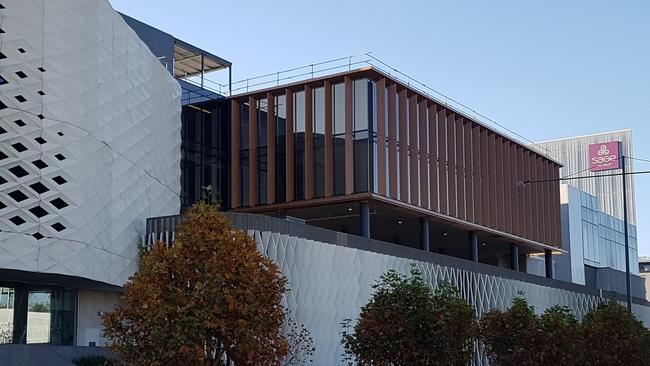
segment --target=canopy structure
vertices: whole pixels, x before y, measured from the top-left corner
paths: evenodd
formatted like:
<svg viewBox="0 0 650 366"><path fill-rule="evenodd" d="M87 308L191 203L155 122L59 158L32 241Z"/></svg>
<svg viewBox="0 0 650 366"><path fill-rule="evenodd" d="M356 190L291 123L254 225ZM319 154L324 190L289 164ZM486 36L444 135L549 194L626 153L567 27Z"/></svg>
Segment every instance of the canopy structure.
<svg viewBox="0 0 650 366"><path fill-rule="evenodd" d="M206 73L231 67L230 62L178 39L174 39L174 76L177 78L186 78L203 75Z"/></svg>

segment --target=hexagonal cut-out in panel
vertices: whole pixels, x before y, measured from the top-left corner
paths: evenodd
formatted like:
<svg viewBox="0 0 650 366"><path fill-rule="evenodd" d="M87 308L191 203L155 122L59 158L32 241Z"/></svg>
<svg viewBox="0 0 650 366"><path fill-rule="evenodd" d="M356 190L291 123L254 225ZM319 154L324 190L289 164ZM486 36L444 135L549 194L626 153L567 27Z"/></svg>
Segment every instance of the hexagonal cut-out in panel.
<svg viewBox="0 0 650 366"><path fill-rule="evenodd" d="M22 218L19 216L13 216L13 217L9 219L14 225L19 226L25 223L26 221Z"/></svg>
<svg viewBox="0 0 650 366"><path fill-rule="evenodd" d="M9 171L18 178L21 178L28 175L29 174L25 169L18 165L11 168L9 168Z"/></svg>
<svg viewBox="0 0 650 366"><path fill-rule="evenodd" d="M49 214L48 213L48 212L40 206L36 206L34 207L29 209L29 210L32 214L38 218L41 218Z"/></svg>
<svg viewBox="0 0 650 366"><path fill-rule="evenodd" d="M68 205L65 201L60 198L56 198L56 199L50 201L51 204L58 209L62 209L68 206Z"/></svg>
<svg viewBox="0 0 650 366"><path fill-rule="evenodd" d="M9 196L17 202L20 202L25 200L29 197L23 193L23 192L19 190L16 190L9 193L8 194Z"/></svg>
<svg viewBox="0 0 650 366"><path fill-rule="evenodd" d="M29 187L39 194L42 194L48 192L49 190L45 185L40 182L37 182L30 185L31 186Z"/></svg>

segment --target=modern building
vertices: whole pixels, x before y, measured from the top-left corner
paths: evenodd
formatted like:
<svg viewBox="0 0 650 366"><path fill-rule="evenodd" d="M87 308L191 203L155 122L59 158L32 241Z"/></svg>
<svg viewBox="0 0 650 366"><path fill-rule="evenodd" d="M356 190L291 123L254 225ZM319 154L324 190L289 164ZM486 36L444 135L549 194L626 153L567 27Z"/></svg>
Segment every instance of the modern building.
<svg viewBox="0 0 650 366"><path fill-rule="evenodd" d="M136 268L139 247L160 239L170 241L183 209L197 201L206 187L211 187L235 227L249 231L263 254L277 262L290 284L284 305L309 329L316 343L315 364L337 364L340 353L340 321L355 317L372 292L371 283L389 267L404 272L415 262L431 285L443 280L453 283L481 314L495 307L505 308L520 290L541 311L556 304L569 306L579 317L612 293L551 278L553 258L564 253L559 178L561 165L556 160L504 133L462 109L440 100L371 61L334 68L327 65L301 78L280 78L243 89L228 76L228 85L211 83L206 73L231 71L232 63L129 17L116 13L105 0L80 0L76 7L25 0L4 0L0 9L0 179L0 322L9 326L10 343L48 343L54 345L103 345L100 315L117 303L120 289ZM525 273L528 256L540 257L543 277ZM635 298L634 310L645 321L650 321L650 303ZM552 180L541 184L519 184L526 180ZM475 363L487 364L481 353Z"/></svg>
<svg viewBox="0 0 650 366"><path fill-rule="evenodd" d="M622 153L626 158L626 169L632 172L634 163L633 154L632 131L628 129L619 131L606 132L576 137L540 142L535 144L563 164L560 176L573 178L590 177L586 179L573 179L564 181L561 190L561 209L563 240L562 247L569 252L566 256L557 256L555 266L557 278L597 288L626 294L625 274L626 266L625 261L622 180L621 176L603 176L613 173L611 171L589 172L588 146L594 144L615 141L621 141ZM636 229L636 215L634 181L634 176L627 176L627 194L629 253L633 293L639 297L643 297L643 279L638 276L638 255Z"/></svg>
<svg viewBox="0 0 650 366"><path fill-rule="evenodd" d="M638 258L639 266L639 274L643 279L644 277L645 283L646 299L650 300L650 279L649 281L650 273L650 257L640 257Z"/></svg>
<svg viewBox="0 0 650 366"><path fill-rule="evenodd" d="M13 343L48 343L56 345L102 344L100 312L110 310L118 300L121 287L137 267L138 250L146 216L177 213L180 207L181 91L178 84L147 46L105 0L79 0L72 6L66 2L3 0L0 7L0 214L0 324Z"/></svg>

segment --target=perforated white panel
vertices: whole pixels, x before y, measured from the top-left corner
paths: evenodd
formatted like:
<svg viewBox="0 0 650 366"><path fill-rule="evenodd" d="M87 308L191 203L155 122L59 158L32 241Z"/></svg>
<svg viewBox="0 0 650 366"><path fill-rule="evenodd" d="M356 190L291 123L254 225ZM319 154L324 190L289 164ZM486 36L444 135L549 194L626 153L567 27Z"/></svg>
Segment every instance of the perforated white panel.
<svg viewBox="0 0 650 366"><path fill-rule="evenodd" d="M147 47L105 0L0 0L0 99L0 268L6 268L73 275L121 285L136 268L138 238L144 233L144 218L152 216L178 213L180 186L180 91L178 85Z"/></svg>

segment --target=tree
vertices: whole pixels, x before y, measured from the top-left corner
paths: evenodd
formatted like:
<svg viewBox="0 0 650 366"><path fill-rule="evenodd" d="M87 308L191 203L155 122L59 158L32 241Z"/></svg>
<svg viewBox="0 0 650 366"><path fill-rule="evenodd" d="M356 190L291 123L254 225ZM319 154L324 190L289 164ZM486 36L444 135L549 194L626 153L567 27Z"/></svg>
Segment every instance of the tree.
<svg viewBox="0 0 650 366"><path fill-rule="evenodd" d="M648 365L649 361L648 348L650 344L650 333L648 329L622 306L614 301L610 301L602 304L585 316L579 328L580 336L584 344L583 361L584 365L602 366L617 365L635 366Z"/></svg>
<svg viewBox="0 0 650 366"><path fill-rule="evenodd" d="M555 364L567 366L579 365L581 348L578 333L578 322L574 316L567 307L559 306L556 305L546 310L539 318L539 324L543 338L540 344L541 349L540 358L540 365L548 365Z"/></svg>
<svg viewBox="0 0 650 366"><path fill-rule="evenodd" d="M480 321L480 327L481 335L490 364L494 366L502 366L517 365L528 366L540 364L539 356L540 352L541 328L533 307L529 306L523 296L519 296L514 299L510 309L503 311L497 309L489 311Z"/></svg>
<svg viewBox="0 0 650 366"><path fill-rule="evenodd" d="M132 365L223 365L226 357L239 365L279 365L289 346L280 333L285 314L280 302L285 291L286 279L282 277L276 265L258 252L254 241L244 232L232 229L228 221L214 206L207 203L199 203L186 211L177 232L177 237L171 247L159 242L149 251L144 252L138 270L125 286L121 301L114 311L104 316L105 336L112 341L112 347L125 362Z"/></svg>
<svg viewBox="0 0 650 366"><path fill-rule="evenodd" d="M349 360L361 366L372 365L390 366L423 365L467 365L473 355L473 344L477 328L475 310L446 285L442 286L435 292L425 284L418 269L412 268L410 277L403 276L392 270L382 275L374 286L375 292L369 302L361 308L361 314L351 333L344 332L342 342ZM344 325L349 328L349 321Z"/></svg>
<svg viewBox="0 0 650 366"><path fill-rule="evenodd" d="M282 362L282 366L298 366L308 364L312 362L312 357L315 351L314 342L309 330L302 324L299 325L288 310L285 316L285 321L282 327L281 333L288 343L288 351Z"/></svg>

